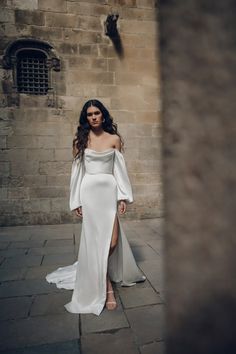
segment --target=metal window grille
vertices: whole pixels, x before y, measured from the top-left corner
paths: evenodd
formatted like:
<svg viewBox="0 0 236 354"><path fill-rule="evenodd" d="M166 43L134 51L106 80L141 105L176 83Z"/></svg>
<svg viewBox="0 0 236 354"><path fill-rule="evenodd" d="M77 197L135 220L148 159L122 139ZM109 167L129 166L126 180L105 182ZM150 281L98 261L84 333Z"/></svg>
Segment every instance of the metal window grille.
<svg viewBox="0 0 236 354"><path fill-rule="evenodd" d="M17 58L17 83L18 91L22 93L32 94L37 95L43 95L47 94L49 87L49 70L47 66L47 58L45 54L40 51L36 50L25 50L21 52Z"/></svg>

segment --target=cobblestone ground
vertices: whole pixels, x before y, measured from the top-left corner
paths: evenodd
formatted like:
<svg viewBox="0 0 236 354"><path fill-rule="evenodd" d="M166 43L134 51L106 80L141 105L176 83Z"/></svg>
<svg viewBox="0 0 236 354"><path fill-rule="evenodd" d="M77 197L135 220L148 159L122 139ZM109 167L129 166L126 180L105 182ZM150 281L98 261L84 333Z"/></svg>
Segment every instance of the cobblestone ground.
<svg viewBox="0 0 236 354"><path fill-rule="evenodd" d="M101 354L164 354L164 310L165 306L163 285L162 252L162 218L133 221L121 221L128 238L139 267L147 277L147 280L132 287L121 287L117 283L115 290L118 303L118 308L114 311L103 310L101 316L89 315L76 315L68 313L63 305L71 300L72 291L59 289L53 284L48 284L45 279L45 275L60 266L72 264L77 258L79 238L81 225L76 224L23 226L2 228L0 232L0 317L1 321L0 344L0 353L9 354Z"/></svg>

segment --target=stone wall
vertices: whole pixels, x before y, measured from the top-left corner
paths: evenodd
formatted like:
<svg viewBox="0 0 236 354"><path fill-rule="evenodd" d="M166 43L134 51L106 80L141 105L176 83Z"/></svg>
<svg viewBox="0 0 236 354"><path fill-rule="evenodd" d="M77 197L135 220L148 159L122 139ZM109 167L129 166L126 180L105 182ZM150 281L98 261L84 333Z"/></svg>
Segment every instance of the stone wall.
<svg viewBox="0 0 236 354"><path fill-rule="evenodd" d="M162 0L160 4L161 61L163 108L163 174L166 218L165 237L165 258L167 301L167 354L236 354L235 324L236 296L235 271L236 267L235 249L236 211L236 168L235 161L236 141L235 137L236 129L235 117L236 105L235 96L236 78L235 74L236 56L235 34L236 30L235 14L236 6L234 1L190 0L186 1L172 0Z"/></svg>
<svg viewBox="0 0 236 354"><path fill-rule="evenodd" d="M53 95L41 96L14 93L12 89L12 71L1 68L0 73L2 82L0 95L1 111L1 180L2 184L1 195L1 212L0 225L35 224L59 223L77 221L68 208L69 183L72 155L71 145L78 121L79 112L84 102L90 98L98 98L109 108L125 141L125 157L134 192L135 203L130 206L126 217L133 218L156 217L162 214L161 200L160 149L160 111L158 78L156 4L153 0L97 0L92 1L54 0L6 0L0 2L1 39L0 50L2 55L10 42L19 38L34 38L46 41L52 45L61 62L61 72L53 72L53 81L54 91ZM110 11L119 11L118 27L124 52L123 58L119 57L111 41L104 33L104 21Z"/></svg>

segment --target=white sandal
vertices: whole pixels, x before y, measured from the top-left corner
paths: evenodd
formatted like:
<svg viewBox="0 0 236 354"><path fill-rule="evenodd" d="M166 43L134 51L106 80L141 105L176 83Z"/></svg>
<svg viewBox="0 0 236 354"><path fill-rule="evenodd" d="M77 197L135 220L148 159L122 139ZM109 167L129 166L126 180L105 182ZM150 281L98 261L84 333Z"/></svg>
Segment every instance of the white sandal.
<svg viewBox="0 0 236 354"><path fill-rule="evenodd" d="M106 308L110 311L111 310L115 310L117 306L117 303L116 301L106 301L105 306L106 304ZM107 304L115 304L116 306L114 308L110 308L110 310L107 306ZM109 293L114 293L114 291L107 291L107 295Z"/></svg>

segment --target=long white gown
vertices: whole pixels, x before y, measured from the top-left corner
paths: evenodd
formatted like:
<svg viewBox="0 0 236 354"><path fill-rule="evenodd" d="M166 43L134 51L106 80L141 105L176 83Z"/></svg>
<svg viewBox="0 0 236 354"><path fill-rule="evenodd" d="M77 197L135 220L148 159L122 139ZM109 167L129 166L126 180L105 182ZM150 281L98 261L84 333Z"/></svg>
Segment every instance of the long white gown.
<svg viewBox="0 0 236 354"><path fill-rule="evenodd" d="M70 188L70 209L73 210L81 206L83 212L82 227L78 259L72 266L61 267L46 276L46 280L51 283L55 283L58 288L70 289L74 289L71 301L64 306L70 313L91 313L99 315L104 308L106 297L106 277L107 271L112 282L120 282L124 286L130 286L138 282L146 279L137 266L125 234L122 228L117 211L117 201L122 200L126 200L128 204L133 202L133 198L132 191L123 155L116 149L110 149L100 152L86 148L83 160L74 159L72 166ZM112 255L108 258L114 221L117 214L119 225L119 232L118 243Z"/></svg>

